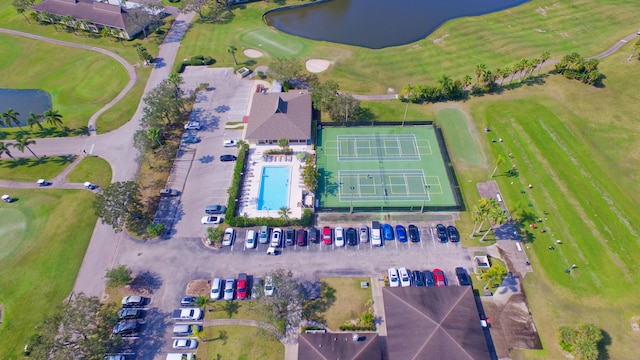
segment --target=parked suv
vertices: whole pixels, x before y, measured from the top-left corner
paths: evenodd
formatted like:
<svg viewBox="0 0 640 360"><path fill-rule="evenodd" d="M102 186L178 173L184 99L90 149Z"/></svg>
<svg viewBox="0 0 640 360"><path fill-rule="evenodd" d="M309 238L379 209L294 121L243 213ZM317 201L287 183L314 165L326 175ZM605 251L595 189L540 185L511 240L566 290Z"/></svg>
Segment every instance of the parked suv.
<svg viewBox="0 0 640 360"><path fill-rule="evenodd" d="M267 244L269 241L269 230L268 226L264 225L266 226L262 226L259 235L259 243L263 244Z"/></svg>
<svg viewBox="0 0 640 360"><path fill-rule="evenodd" d="M271 237L271 247L277 248L282 246L282 229L280 228L275 228L272 230Z"/></svg>
<svg viewBox="0 0 640 360"><path fill-rule="evenodd" d="M295 230L291 228L288 228L286 231L285 237L287 246L291 246L294 245L295 234Z"/></svg>
<svg viewBox="0 0 640 360"><path fill-rule="evenodd" d="M296 244L299 246L306 246L307 232L303 229L298 229L297 231Z"/></svg>
<svg viewBox="0 0 640 360"><path fill-rule="evenodd" d="M308 231L308 238L309 242L313 243L317 243L319 242L318 231L316 228L310 228Z"/></svg>
<svg viewBox="0 0 640 360"><path fill-rule="evenodd" d="M466 270L462 267L457 267L455 270L456 276L458 280L460 286L470 286L471 284L471 280Z"/></svg>

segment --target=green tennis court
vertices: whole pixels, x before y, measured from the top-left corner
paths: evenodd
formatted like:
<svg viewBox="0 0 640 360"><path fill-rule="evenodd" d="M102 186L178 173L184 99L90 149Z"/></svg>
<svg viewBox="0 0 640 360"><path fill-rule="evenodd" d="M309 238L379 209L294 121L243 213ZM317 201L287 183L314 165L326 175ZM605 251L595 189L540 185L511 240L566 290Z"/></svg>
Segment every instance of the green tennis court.
<svg viewBox="0 0 640 360"><path fill-rule="evenodd" d="M325 127L318 130L317 163L321 176L318 186L317 197L321 208L380 210L395 208L399 210L418 211L424 203L425 208L458 208L459 206L450 181L434 127L429 125L424 126L388 127Z"/></svg>

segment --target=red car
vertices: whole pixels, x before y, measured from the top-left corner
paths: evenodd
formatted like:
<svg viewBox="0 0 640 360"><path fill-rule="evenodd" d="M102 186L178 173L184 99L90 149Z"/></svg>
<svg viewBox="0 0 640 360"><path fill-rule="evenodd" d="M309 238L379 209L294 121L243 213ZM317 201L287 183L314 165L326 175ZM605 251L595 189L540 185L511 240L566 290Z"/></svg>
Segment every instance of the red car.
<svg viewBox="0 0 640 360"><path fill-rule="evenodd" d="M441 286L446 286L446 283L443 271L437 268L433 270L433 273L435 278L436 286L443 287Z"/></svg>
<svg viewBox="0 0 640 360"><path fill-rule="evenodd" d="M324 244L327 245L331 245L332 241L332 237L331 228L329 227L325 227L323 228L322 239Z"/></svg>
<svg viewBox="0 0 640 360"><path fill-rule="evenodd" d="M236 298L239 300L243 300L247 298L247 274L245 273L240 273L238 277L236 292Z"/></svg>

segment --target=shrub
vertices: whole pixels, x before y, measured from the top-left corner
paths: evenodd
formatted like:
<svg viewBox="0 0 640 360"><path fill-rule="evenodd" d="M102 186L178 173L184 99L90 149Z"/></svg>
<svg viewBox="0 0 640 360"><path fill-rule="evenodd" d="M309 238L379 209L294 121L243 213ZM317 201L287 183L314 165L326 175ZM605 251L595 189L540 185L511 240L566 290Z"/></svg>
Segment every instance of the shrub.
<svg viewBox="0 0 640 360"><path fill-rule="evenodd" d="M162 224L148 224L146 230L147 234L152 238L155 238L159 236L164 233L166 227Z"/></svg>
<svg viewBox="0 0 640 360"><path fill-rule="evenodd" d="M359 325L342 325L338 328L342 331L375 331L376 329L375 325L369 325L365 326Z"/></svg>
<svg viewBox="0 0 640 360"><path fill-rule="evenodd" d="M131 270L125 265L121 265L121 266L108 270L105 276L107 280L107 287L113 288L126 285L130 283L132 279L131 274Z"/></svg>

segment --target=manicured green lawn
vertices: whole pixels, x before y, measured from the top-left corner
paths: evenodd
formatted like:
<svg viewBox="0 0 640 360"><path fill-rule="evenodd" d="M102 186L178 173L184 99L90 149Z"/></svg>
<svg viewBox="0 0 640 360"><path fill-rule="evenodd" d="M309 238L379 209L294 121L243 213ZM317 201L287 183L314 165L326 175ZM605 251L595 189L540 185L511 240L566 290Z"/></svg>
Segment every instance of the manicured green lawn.
<svg viewBox="0 0 640 360"><path fill-rule="evenodd" d="M110 166L104 159L94 156L86 156L67 176L67 182L83 183L88 181L98 185L103 188L107 186L111 183L112 173Z"/></svg>
<svg viewBox="0 0 640 360"><path fill-rule="evenodd" d="M480 166L484 165L485 160L482 153L473 138L470 132L470 123L465 113L461 109L451 108L447 108L441 110L436 113L437 125L441 127L445 135L449 153L453 157L469 166Z"/></svg>
<svg viewBox="0 0 640 360"><path fill-rule="evenodd" d="M263 359L267 360L284 359L284 345L272 334L254 327L242 326L208 326L204 328L205 335L203 336L204 342L200 342L197 351L197 355L198 359L236 359L240 360Z"/></svg>
<svg viewBox="0 0 640 360"><path fill-rule="evenodd" d="M7 180L27 182L35 182L41 178L49 180L61 173L74 159L66 156L54 156L39 160L34 158L20 158L16 161L12 160L0 160L0 179Z"/></svg>
<svg viewBox="0 0 640 360"><path fill-rule="evenodd" d="M49 313L54 305L59 304L70 294L96 221L91 206L93 196L90 192L79 190L29 189L0 189L1 193L8 193L19 200L10 204L0 203L0 301L4 306L5 313L2 326L0 326L0 359L19 359L23 346L34 331L34 327Z"/></svg>
<svg viewBox="0 0 640 360"><path fill-rule="evenodd" d="M225 319L229 318L238 319L247 319L261 321L267 321L262 317L260 312L252 310L251 306L254 300L245 300L241 301L216 301L210 304L208 308L214 311L205 311L206 319Z"/></svg>
<svg viewBox="0 0 640 360"><path fill-rule="evenodd" d="M365 309L364 306L366 302L372 298L371 292L371 288L361 288L359 284L363 281L370 282L370 278L323 278L320 280L327 283L331 288L335 289L335 301L325 313L326 324L332 331L339 331L339 326L344 324L351 319L358 319Z"/></svg>

